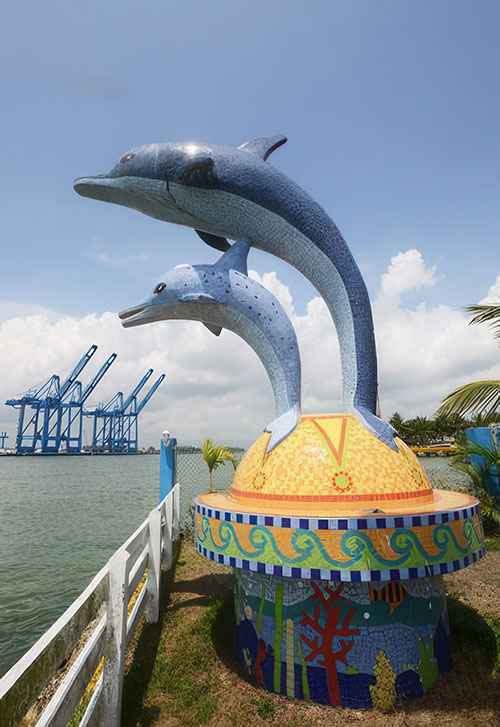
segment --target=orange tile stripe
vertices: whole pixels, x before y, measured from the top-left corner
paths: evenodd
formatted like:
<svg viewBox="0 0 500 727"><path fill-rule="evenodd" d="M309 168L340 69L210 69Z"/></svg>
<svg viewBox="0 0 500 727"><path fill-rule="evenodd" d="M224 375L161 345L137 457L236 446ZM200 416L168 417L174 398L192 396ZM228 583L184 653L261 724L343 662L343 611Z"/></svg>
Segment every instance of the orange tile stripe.
<svg viewBox="0 0 500 727"><path fill-rule="evenodd" d="M289 495L257 493L231 488L231 495L248 499L262 499L275 501L304 502L363 502L399 500L433 496L433 492L432 488L425 490L402 493L386 493L366 495L319 495L315 496L299 495Z"/></svg>

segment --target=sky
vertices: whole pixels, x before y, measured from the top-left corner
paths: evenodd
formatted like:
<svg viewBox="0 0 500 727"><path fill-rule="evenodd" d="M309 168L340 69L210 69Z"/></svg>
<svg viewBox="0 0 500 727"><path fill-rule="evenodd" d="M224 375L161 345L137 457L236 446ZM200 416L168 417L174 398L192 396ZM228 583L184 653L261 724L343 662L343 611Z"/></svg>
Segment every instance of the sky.
<svg viewBox="0 0 500 727"><path fill-rule="evenodd" d="M230 444L250 444L274 416L271 387L255 354L229 331L217 339L196 322L165 322L124 330L115 313L142 301L167 270L178 264L214 262L219 254L203 244L192 230L154 220L132 210L79 197L72 188L73 178L109 171L121 155L133 146L158 141L203 141L235 146L255 137L285 133L289 141L268 160L300 184L321 203L340 228L362 271L372 299L377 340L382 414L432 414L448 391L467 381L500 377L500 352L488 329L468 326L462 308L482 300L500 301L499 111L500 4L486 0L366 0L307 2L272 0L196 2L89 0L85 3L19 1L5 7L0 31L2 172L0 179L2 242L0 306L0 403L58 374L64 377L93 342L100 346L82 378L85 383L114 350L119 356L89 403L107 402L119 389L128 393L150 366L167 378L140 417L140 444L155 444L166 427L184 443L200 443L207 435ZM296 328L303 361L303 413L340 411L341 376L335 330L322 301L307 280L285 262L254 249L248 258L252 274L281 299ZM0 426L14 442L17 412L0 404Z"/></svg>

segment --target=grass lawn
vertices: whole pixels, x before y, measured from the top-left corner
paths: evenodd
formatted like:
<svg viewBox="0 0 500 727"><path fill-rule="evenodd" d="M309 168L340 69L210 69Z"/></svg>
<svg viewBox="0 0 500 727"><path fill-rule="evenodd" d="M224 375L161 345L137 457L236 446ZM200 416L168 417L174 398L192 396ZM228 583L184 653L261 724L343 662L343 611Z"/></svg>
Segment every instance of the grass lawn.
<svg viewBox="0 0 500 727"><path fill-rule="evenodd" d="M123 726L128 727L200 726L221 727L258 727L262 725L278 725L285 727L326 727L358 724L373 727L407 727L429 725L435 727L500 727L500 541L489 538L487 555L480 563L445 578L453 642L454 666L452 672L440 676L435 686L420 699L400 702L388 713L323 706L271 694L247 680L238 667L233 650L232 576L229 568L217 565L197 554L192 541L184 540L171 589L170 601L158 625L143 626L141 637L135 640L135 649L129 658L124 686Z"/></svg>

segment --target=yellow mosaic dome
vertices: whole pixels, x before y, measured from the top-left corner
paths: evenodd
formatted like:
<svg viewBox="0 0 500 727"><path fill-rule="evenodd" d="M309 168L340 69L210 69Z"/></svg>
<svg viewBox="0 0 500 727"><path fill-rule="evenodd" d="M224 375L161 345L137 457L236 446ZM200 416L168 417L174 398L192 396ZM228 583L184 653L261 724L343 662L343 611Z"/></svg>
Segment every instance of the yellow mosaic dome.
<svg viewBox="0 0 500 727"><path fill-rule="evenodd" d="M270 453L265 454L270 435L265 433L254 443L241 462L235 474L230 499L243 505L268 508L295 508L299 510L333 510L406 509L434 503L434 495L430 484L416 457L404 442L396 438L398 453L390 448L365 429L354 416L345 414L303 416L294 432Z"/></svg>

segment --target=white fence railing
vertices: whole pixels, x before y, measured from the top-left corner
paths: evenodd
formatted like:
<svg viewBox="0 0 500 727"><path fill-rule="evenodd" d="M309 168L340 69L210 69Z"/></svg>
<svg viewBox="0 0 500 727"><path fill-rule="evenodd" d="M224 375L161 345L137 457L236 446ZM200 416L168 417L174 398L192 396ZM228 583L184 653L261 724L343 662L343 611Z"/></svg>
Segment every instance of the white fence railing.
<svg viewBox="0 0 500 727"><path fill-rule="evenodd" d="M179 484L176 484L159 505L128 540L121 546L83 592L54 624L0 681L0 726L5 727L16 727L26 715L47 685L57 683L57 672L73 658L71 663L40 716L29 723L42 727L60 727L67 725L103 659L102 671L80 723L81 727L118 727L120 723L121 702L125 651L144 611L147 623L158 622L160 598L160 572L172 568L173 542L179 538ZM128 616L129 602L147 571L146 580ZM75 659L74 650L82 639L83 644Z"/></svg>

